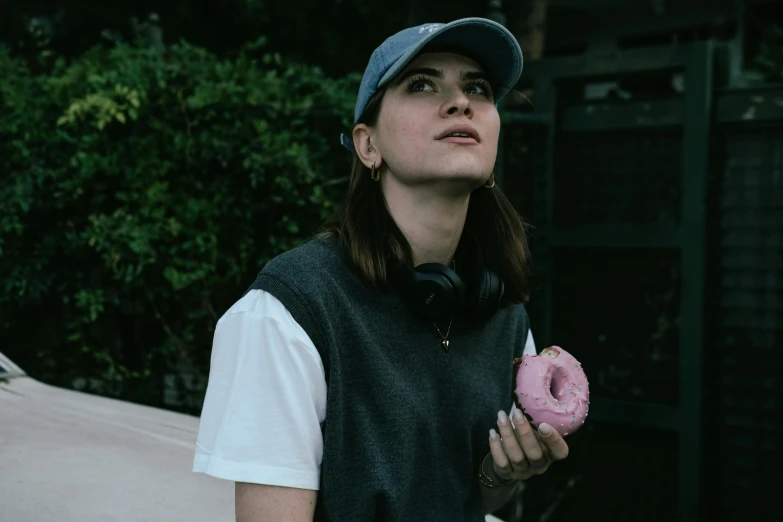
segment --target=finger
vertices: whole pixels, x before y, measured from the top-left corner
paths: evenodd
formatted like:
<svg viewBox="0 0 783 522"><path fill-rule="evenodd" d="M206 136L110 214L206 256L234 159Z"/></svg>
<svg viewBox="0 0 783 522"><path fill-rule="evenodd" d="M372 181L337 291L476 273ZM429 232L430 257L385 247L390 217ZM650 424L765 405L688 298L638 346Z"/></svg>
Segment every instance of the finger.
<svg viewBox="0 0 783 522"><path fill-rule="evenodd" d="M552 460L563 460L569 455L569 448L563 437L549 425L545 423L539 424L538 433L539 438L546 448Z"/></svg>
<svg viewBox="0 0 783 522"><path fill-rule="evenodd" d="M498 429L502 438L502 444L508 457L511 462L512 469L516 471L523 470L527 467L527 463L524 452L518 441L513 427L508 416L502 410L498 412Z"/></svg>
<svg viewBox="0 0 783 522"><path fill-rule="evenodd" d="M540 469L546 467L549 460L532 426L519 409L515 409L513 414L516 434L520 445L526 457L529 466L535 469Z"/></svg>
<svg viewBox="0 0 783 522"><path fill-rule="evenodd" d="M491 456L494 462L495 474L501 479L509 479L513 474L513 470L510 462L503 448L500 437L494 429L491 429L489 443Z"/></svg>

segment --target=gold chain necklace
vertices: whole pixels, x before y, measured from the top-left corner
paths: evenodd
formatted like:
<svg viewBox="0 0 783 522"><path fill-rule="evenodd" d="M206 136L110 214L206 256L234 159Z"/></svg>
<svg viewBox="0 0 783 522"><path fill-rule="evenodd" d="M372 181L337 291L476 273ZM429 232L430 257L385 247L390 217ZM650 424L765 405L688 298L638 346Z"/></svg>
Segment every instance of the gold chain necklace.
<svg viewBox="0 0 783 522"><path fill-rule="evenodd" d="M440 336L442 340L442 346L447 353L449 348L449 343L448 338L452 324L453 318L450 318L448 328L445 337L441 332L434 320L432 322L435 328Z"/></svg>
<svg viewBox="0 0 783 522"><path fill-rule="evenodd" d="M448 338L453 321L453 317L449 319L449 323L446 334L444 336L441 332L434 320L432 321L433 325L438 333L442 340L441 344L446 352L448 353L449 347L449 343ZM456 261L453 257L452 262L452 269L456 272Z"/></svg>

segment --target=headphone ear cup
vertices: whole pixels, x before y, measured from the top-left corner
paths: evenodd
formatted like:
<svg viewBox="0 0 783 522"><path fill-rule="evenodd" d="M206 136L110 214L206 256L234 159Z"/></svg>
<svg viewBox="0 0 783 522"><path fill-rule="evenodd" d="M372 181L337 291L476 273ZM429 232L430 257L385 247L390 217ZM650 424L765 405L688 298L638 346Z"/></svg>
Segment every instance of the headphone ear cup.
<svg viewBox="0 0 783 522"><path fill-rule="evenodd" d="M495 313L500 308L504 293L504 283L500 277L490 270L485 269L486 277L489 281L486 301L484 307L487 312L491 315Z"/></svg>
<svg viewBox="0 0 783 522"><path fill-rule="evenodd" d="M447 266L436 263L427 263L418 266L411 272L406 287L406 298L416 314L429 319L435 319L449 317L457 314L465 306L466 294L465 286L457 274Z"/></svg>
<svg viewBox="0 0 783 522"><path fill-rule="evenodd" d="M474 316L484 319L490 317L499 309L504 293L504 283L495 273L488 269L484 268L479 268L473 282L475 285L472 301L469 305L469 310Z"/></svg>
<svg viewBox="0 0 783 522"><path fill-rule="evenodd" d="M464 239L463 260L464 272L467 276L467 284L468 290L466 307L464 311L466 316L478 319L487 319L497 312L501 306L505 288L504 283L498 274L486 267L483 245L475 234L466 234Z"/></svg>
<svg viewBox="0 0 783 522"><path fill-rule="evenodd" d="M477 280L477 293L475 306L478 310L482 310L486 308L491 288L493 283L491 273L489 270L481 268L480 276Z"/></svg>

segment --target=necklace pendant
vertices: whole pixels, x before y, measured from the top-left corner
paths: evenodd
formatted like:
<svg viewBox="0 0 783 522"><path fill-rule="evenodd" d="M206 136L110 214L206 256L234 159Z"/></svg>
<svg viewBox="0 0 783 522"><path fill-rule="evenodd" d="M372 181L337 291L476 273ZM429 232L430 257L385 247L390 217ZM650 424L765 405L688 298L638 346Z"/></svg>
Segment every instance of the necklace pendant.
<svg viewBox="0 0 783 522"><path fill-rule="evenodd" d="M446 352L448 352L449 346L449 341L445 339L442 342L443 347Z"/></svg>

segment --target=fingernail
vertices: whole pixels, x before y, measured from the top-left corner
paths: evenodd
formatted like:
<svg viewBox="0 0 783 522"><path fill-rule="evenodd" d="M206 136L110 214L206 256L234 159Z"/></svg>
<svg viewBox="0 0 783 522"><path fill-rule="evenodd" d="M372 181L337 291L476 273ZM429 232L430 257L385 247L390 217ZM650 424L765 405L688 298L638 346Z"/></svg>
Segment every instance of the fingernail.
<svg viewBox="0 0 783 522"><path fill-rule="evenodd" d="M501 411L498 412L498 422L501 424L507 424L508 422L508 418L505 412L501 410Z"/></svg>
<svg viewBox="0 0 783 522"><path fill-rule="evenodd" d="M520 423L524 421L524 417L520 410L515 410L513 415L515 422Z"/></svg>
<svg viewBox="0 0 783 522"><path fill-rule="evenodd" d="M541 423L538 429L541 434L545 436L548 436L551 432L551 428L548 424L544 423Z"/></svg>
<svg viewBox="0 0 783 522"><path fill-rule="evenodd" d="M496 431L494 429L490 429L490 439L493 440L493 441L498 439L498 435Z"/></svg>

